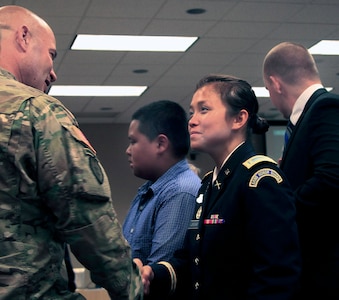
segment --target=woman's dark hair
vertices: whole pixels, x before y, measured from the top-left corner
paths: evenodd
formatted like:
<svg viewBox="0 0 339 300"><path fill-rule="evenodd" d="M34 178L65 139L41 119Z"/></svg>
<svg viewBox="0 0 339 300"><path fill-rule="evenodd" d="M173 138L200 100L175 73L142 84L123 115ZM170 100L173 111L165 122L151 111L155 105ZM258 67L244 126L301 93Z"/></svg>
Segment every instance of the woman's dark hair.
<svg viewBox="0 0 339 300"><path fill-rule="evenodd" d="M163 134L167 136L172 145L174 155L178 157L183 157L187 155L190 147L190 141L188 129L188 120L186 112L178 103L168 100L160 100L144 106L137 110L132 116L132 120L139 120L139 125L138 130L147 137L150 141L154 140L159 134Z"/></svg>
<svg viewBox="0 0 339 300"><path fill-rule="evenodd" d="M243 109L247 111L249 115L248 126L248 135L251 132L259 134L264 133L268 130L269 126L268 122L263 118L259 117L257 114L259 107L258 101L256 96L250 84L246 81L236 77L230 75L214 74L209 74L201 79L196 86L196 90L197 90L206 85L212 84L224 103L228 107L230 115L236 115Z"/></svg>

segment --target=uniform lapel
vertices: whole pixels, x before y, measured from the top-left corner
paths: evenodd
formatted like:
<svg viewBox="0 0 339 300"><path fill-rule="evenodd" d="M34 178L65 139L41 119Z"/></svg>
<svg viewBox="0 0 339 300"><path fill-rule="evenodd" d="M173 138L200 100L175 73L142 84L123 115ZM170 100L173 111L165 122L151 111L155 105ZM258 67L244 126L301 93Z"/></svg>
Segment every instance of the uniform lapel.
<svg viewBox="0 0 339 300"><path fill-rule="evenodd" d="M224 194L227 187L231 179L234 172L244 160L250 157L254 154L252 146L250 142L246 142L240 146L229 158L224 165L220 171L215 181L216 182L212 182L212 175L209 180L209 185L206 191L205 197L209 200L208 201L204 201L203 214L205 218L207 218L213 207L220 197L220 196Z"/></svg>

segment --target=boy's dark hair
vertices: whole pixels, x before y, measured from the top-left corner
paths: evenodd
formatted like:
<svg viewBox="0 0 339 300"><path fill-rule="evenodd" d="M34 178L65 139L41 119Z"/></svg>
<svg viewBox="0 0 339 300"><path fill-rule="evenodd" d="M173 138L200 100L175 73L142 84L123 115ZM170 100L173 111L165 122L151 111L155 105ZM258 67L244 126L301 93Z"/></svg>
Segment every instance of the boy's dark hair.
<svg viewBox="0 0 339 300"><path fill-rule="evenodd" d="M139 120L139 131L143 134L148 137L150 141L154 140L159 134L163 134L167 136L172 145L174 155L177 157L183 157L187 155L190 147L190 141L188 129L188 119L185 110L178 103L168 100L160 100L141 107L132 115L132 120Z"/></svg>

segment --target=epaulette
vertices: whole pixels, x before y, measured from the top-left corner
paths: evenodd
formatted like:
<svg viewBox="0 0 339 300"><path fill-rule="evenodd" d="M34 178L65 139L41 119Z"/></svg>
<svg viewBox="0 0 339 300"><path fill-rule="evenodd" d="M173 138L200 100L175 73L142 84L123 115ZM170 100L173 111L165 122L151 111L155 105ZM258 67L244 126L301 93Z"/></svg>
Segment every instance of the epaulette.
<svg viewBox="0 0 339 300"><path fill-rule="evenodd" d="M278 163L271 158L267 156L263 155L255 155L251 157L244 162L243 163L244 166L248 169L252 168L255 165L261 162L270 162L276 164Z"/></svg>

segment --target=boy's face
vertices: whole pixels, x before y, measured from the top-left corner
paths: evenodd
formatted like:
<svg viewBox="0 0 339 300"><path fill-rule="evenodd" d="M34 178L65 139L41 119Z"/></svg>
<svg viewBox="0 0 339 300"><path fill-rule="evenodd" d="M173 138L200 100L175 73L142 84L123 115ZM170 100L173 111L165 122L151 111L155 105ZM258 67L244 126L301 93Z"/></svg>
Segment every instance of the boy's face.
<svg viewBox="0 0 339 300"><path fill-rule="evenodd" d="M139 131L139 120L132 120L130 124L128 132L129 146L127 147L126 152L130 166L133 170L135 176L145 179L149 180L153 178L153 174L156 167L156 163L158 150L158 146L157 139L150 141L147 136L146 136Z"/></svg>

